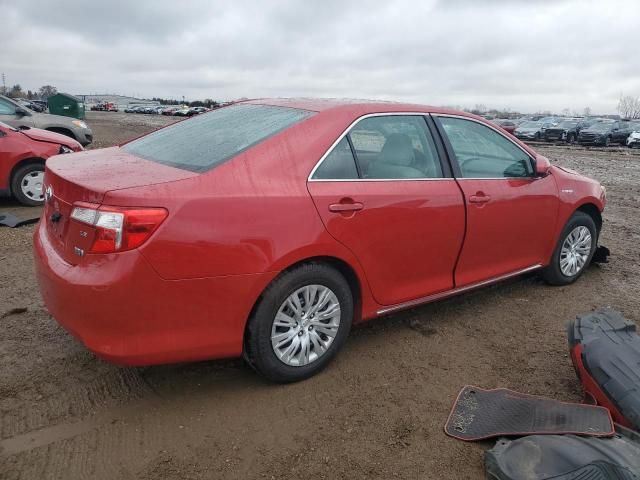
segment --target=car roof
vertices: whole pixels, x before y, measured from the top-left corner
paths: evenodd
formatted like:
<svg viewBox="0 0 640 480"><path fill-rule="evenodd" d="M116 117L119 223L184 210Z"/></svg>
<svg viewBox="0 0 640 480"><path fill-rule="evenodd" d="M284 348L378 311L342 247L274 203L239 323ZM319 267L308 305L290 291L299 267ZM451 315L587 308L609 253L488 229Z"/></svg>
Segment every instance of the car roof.
<svg viewBox="0 0 640 480"><path fill-rule="evenodd" d="M332 110L348 111L358 115L374 113L413 112L436 113L461 115L473 118L482 118L475 115L450 109L417 104L374 100L344 99L323 98L319 99L315 98L261 98L257 99L246 100L236 103L278 106L321 112Z"/></svg>

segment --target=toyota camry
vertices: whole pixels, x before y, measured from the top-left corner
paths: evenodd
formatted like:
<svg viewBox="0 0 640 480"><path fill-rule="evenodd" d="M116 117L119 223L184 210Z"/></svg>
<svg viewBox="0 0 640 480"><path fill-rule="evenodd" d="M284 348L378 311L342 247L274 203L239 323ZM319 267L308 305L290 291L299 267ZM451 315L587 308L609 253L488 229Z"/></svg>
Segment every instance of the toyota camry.
<svg viewBox="0 0 640 480"><path fill-rule="evenodd" d="M41 294L52 316L100 357L120 364L143 365L240 356L267 378L281 383L305 379L324 368L344 344L352 324L475 289L528 272L538 271L549 284L564 285L574 282L589 264L598 244L606 191L598 182L556 165L490 122L467 113L419 105L321 100L264 99L237 103L164 128L120 146L53 157L47 162L44 182L45 208L33 241Z"/></svg>

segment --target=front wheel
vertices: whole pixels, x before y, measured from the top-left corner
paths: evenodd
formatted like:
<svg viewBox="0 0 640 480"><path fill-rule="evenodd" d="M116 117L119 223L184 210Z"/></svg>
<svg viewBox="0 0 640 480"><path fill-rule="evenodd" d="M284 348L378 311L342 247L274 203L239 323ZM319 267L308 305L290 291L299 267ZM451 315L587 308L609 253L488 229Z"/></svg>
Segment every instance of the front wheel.
<svg viewBox="0 0 640 480"><path fill-rule="evenodd" d="M319 263L309 263L297 267L282 274L264 292L248 324L245 339L245 358L257 371L272 381L284 383L302 380L319 372L328 364L345 342L352 324L354 309L353 295L348 283L338 271L327 265Z"/></svg>
<svg viewBox="0 0 640 480"><path fill-rule="evenodd" d="M38 206L44 204L44 192L43 185L45 168L43 163L33 163L21 167L13 174L11 185L11 191L13 195L21 204L29 206Z"/></svg>
<svg viewBox="0 0 640 480"><path fill-rule="evenodd" d="M550 264L542 271L542 278L551 285L566 285L576 281L590 262L597 247L598 233L594 220L591 216L577 210L567 223L561 234L560 239L552 256Z"/></svg>

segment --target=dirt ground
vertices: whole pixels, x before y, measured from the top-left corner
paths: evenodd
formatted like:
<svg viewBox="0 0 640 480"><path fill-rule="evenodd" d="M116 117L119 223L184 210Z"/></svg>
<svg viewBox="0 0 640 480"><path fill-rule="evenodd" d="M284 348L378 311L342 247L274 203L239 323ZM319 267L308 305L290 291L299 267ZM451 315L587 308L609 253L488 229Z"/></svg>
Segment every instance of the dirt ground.
<svg viewBox="0 0 640 480"><path fill-rule="evenodd" d="M559 165L572 167L605 183L609 200L601 242L613 251L610 264L591 267L574 286L549 288L533 275L459 297L378 319L355 328L344 350L324 373L304 382L285 386L268 384L238 360L140 368L119 368L97 359L63 329L44 310L34 277L31 253L32 226L16 229L0 228L0 479L270 479L293 478L324 479L396 478L411 479L483 479L483 453L492 443L469 444L446 437L442 429L456 394L463 385L510 388L567 401L581 402L581 393L566 347L565 323L575 315L602 306L614 307L636 322L640 319L640 222L640 154L623 149L591 149L541 146L538 150ZM171 121L165 117L92 112L87 120L96 136L94 147L112 145ZM1 201L0 212L16 205Z"/></svg>

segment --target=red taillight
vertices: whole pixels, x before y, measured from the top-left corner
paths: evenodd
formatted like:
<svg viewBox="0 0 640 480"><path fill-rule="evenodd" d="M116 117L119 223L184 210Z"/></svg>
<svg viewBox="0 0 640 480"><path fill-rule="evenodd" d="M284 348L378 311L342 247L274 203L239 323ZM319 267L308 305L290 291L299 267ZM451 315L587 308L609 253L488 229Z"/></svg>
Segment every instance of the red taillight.
<svg viewBox="0 0 640 480"><path fill-rule="evenodd" d="M169 213L163 208L132 208L108 206L102 206L96 209L83 206L77 206L72 211L71 218L80 222L91 225L96 229L93 244L87 253L109 253L130 250L138 247L144 243L165 219Z"/></svg>

